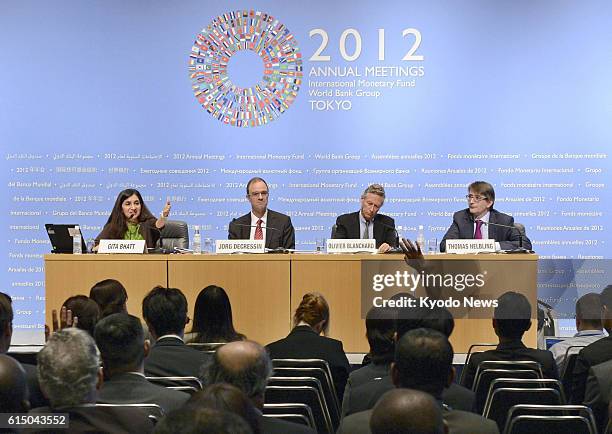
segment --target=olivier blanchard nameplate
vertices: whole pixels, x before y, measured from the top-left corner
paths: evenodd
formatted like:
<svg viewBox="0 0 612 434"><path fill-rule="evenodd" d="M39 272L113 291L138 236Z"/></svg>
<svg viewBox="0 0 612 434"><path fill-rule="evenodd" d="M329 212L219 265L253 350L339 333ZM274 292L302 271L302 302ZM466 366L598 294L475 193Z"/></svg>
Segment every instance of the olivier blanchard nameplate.
<svg viewBox="0 0 612 434"><path fill-rule="evenodd" d="M340 253L376 253L377 251L374 239L327 239L327 254Z"/></svg>
<svg viewBox="0 0 612 434"><path fill-rule="evenodd" d="M99 244L98 253L108 254L109 253L113 253L140 254L144 252L145 248L145 240L114 240L102 239Z"/></svg>
<svg viewBox="0 0 612 434"><path fill-rule="evenodd" d="M265 245L264 240L216 240L216 253L219 254L246 253L265 253Z"/></svg>
<svg viewBox="0 0 612 434"><path fill-rule="evenodd" d="M465 254L469 254L485 252L490 253L495 252L495 239L446 239L446 253Z"/></svg>

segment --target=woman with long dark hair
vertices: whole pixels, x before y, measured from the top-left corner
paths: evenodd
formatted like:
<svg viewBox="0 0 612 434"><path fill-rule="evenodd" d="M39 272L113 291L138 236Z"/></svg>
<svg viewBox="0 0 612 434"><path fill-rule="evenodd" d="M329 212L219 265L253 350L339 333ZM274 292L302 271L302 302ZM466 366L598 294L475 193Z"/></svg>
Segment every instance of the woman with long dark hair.
<svg viewBox="0 0 612 434"><path fill-rule="evenodd" d="M224 289L215 285L210 285L200 291L195 302L193 323L191 331L186 337L187 341L195 343L223 343L245 339L245 336L235 331L233 324L232 310L229 298Z"/></svg>
<svg viewBox="0 0 612 434"><path fill-rule="evenodd" d="M127 313L126 303L128 298L127 292L124 286L118 281L114 279L106 279L96 283L91 289L89 297L98 304L100 311L100 319L115 313Z"/></svg>
<svg viewBox="0 0 612 434"><path fill-rule="evenodd" d="M139 191L134 189L127 189L120 192L116 200L111 213L104 227L95 240L97 246L100 239L106 239L145 240L147 248L154 248L160 236L160 230L165 226L165 221L169 214L171 206L169 200L166 204L159 219L152 214L144 202Z"/></svg>

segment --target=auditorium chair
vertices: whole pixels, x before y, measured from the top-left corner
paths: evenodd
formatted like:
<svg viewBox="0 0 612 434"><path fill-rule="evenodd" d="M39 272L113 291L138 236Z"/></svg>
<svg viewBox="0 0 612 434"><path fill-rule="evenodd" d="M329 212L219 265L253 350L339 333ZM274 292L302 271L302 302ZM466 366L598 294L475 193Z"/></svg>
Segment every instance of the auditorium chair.
<svg viewBox="0 0 612 434"><path fill-rule="evenodd" d="M335 431L331 421L328 409L324 401L324 397L320 390L312 386L286 385L268 385L265 390L265 398L266 404L301 403L307 405L311 408L314 418L318 434L333 434Z"/></svg>
<svg viewBox="0 0 612 434"><path fill-rule="evenodd" d="M584 346L569 346L565 354L565 357L560 376L562 384L563 384L566 396L571 397L572 393L573 377L573 373L578 353L569 354L570 349L577 348L584 348Z"/></svg>
<svg viewBox="0 0 612 434"><path fill-rule="evenodd" d="M165 413L162 407L156 404L148 403L117 404L97 403L96 402L95 407L107 407L130 408L137 408L142 410L155 425L159 420L165 416Z"/></svg>
<svg viewBox="0 0 612 434"><path fill-rule="evenodd" d="M203 352L211 354L214 354L218 348L226 344L224 343L215 343L209 342L211 343L205 343L191 342L186 344L186 345Z"/></svg>
<svg viewBox="0 0 612 434"><path fill-rule="evenodd" d="M491 343L477 343L470 345L470 346L466 355L466 359L460 374L459 380L459 384L463 384L463 380L466 370L465 368L468 366L471 356L474 354L483 351L473 351L474 348L483 347L493 347L493 348L497 347L497 344Z"/></svg>
<svg viewBox="0 0 612 434"><path fill-rule="evenodd" d="M176 248L185 249L189 249L189 236L188 225L185 221L171 220L166 220L164 227L160 230L161 240L161 248L170 251L174 251L176 246Z"/></svg>
<svg viewBox="0 0 612 434"><path fill-rule="evenodd" d="M519 416L539 416L543 417L558 416L578 416L586 419L591 429L585 432L597 433L596 424L593 412L589 407L582 405L539 405L519 404L510 408L508 412L506 424L502 433L510 432L510 424L513 419ZM558 431L549 429L548 432L555 433ZM513 432L520 432L515 429ZM533 432L531 431L521 431L524 432Z"/></svg>
<svg viewBox="0 0 612 434"><path fill-rule="evenodd" d="M201 381L197 377L185 376L160 376L158 377L145 377L149 382L168 388L172 388L181 387L185 386L195 388L197 392L203 388Z"/></svg>
<svg viewBox="0 0 612 434"><path fill-rule="evenodd" d="M483 360L477 367L472 386L472 390L476 390L476 386L480 375L483 370L488 369L524 370L534 370L537 374L537 378L543 378L543 374L539 363L535 361L529 360Z"/></svg>
<svg viewBox="0 0 612 434"><path fill-rule="evenodd" d="M497 379L538 379L537 371L521 369L483 369L479 374L475 382L473 390L475 394L474 408L477 413L481 413L484 409L486 400L490 391L490 387L493 381Z"/></svg>
<svg viewBox="0 0 612 434"><path fill-rule="evenodd" d="M311 409L308 405L300 403L287 403L285 404L264 404L263 415L267 417L277 417L291 422L302 423L311 428L316 429L316 423ZM295 418L294 416L300 416L299 418Z"/></svg>
<svg viewBox="0 0 612 434"><path fill-rule="evenodd" d="M532 433L549 432L557 434L597 434L589 423L588 419L580 416L537 416L523 415L512 419L506 432L508 434L517 434Z"/></svg>
<svg viewBox="0 0 612 434"><path fill-rule="evenodd" d="M515 405L523 404L560 405L566 404L562 400L561 396L558 390L551 388L499 388L492 392L491 398L486 404L482 415L486 418L494 420L501 431L505 426L509 410Z"/></svg>

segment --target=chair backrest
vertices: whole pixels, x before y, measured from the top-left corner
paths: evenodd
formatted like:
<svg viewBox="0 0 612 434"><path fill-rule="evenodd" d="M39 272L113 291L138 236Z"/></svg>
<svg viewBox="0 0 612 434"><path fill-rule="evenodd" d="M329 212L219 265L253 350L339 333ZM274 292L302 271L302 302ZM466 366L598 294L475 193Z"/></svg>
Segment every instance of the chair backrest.
<svg viewBox="0 0 612 434"><path fill-rule="evenodd" d="M540 416L578 416L586 418L591 426L594 432L597 432L595 419L593 411L589 407L582 405L548 405L526 404L512 406L508 412L506 424L503 432L508 432L510 421L515 417L523 415Z"/></svg>
<svg viewBox="0 0 612 434"><path fill-rule="evenodd" d="M170 376L166 377L146 377L146 379L152 383L169 388L181 387L183 386L192 387L198 390L202 390L203 387L201 381L197 377L185 376Z"/></svg>
<svg viewBox="0 0 612 434"><path fill-rule="evenodd" d="M548 432L558 434L597 434L589 423L588 419L581 416L544 416L522 415L511 419L507 430L503 434L518 434L531 433Z"/></svg>
<svg viewBox="0 0 612 434"><path fill-rule="evenodd" d="M484 417L494 420L501 431L504 427L506 422L509 409L515 405L524 404L562 405L561 398L558 390L550 388L534 388L530 389L524 388L499 388L493 392L490 400L485 407L483 414Z"/></svg>
<svg viewBox="0 0 612 434"><path fill-rule="evenodd" d="M183 249L189 249L189 232L187 223L183 221L173 220L166 220L164 227L160 230L161 238L161 247L173 251L175 247Z"/></svg>
<svg viewBox="0 0 612 434"><path fill-rule="evenodd" d="M156 404L144 403L118 404L96 403L94 407L109 407L130 408L134 408L142 410L148 417L155 424L162 418L166 415L162 407Z"/></svg>
<svg viewBox="0 0 612 434"><path fill-rule="evenodd" d="M280 414L264 415L264 417L280 419L293 423L301 425L309 426L310 428L309 422L306 416L299 414L292 414L286 413L288 414Z"/></svg>
<svg viewBox="0 0 612 434"><path fill-rule="evenodd" d="M523 370L527 369L536 371L538 374L538 378L543 378L541 366L538 362L531 360L485 360L480 362L476 370L472 386L472 390L475 390L478 378L482 370L487 369L502 369Z"/></svg>
<svg viewBox="0 0 612 434"><path fill-rule="evenodd" d="M198 350L201 351L208 353L214 353L220 347L226 344L225 342L220 343L214 342L216 343L209 342L205 343L191 342L186 344L186 345Z"/></svg>
<svg viewBox="0 0 612 434"><path fill-rule="evenodd" d="M337 226L338 225L334 224L331 229L331 234L330 238L333 239L335 239L336 238Z"/></svg>
<svg viewBox="0 0 612 434"><path fill-rule="evenodd" d="M465 361L465 362L461 371L459 379L459 384L463 384L465 374L467 370L466 369L473 354L475 354L484 351L472 351L476 348L483 347L496 347L498 344L488 343L476 343L469 346Z"/></svg>
<svg viewBox="0 0 612 434"><path fill-rule="evenodd" d="M560 377L565 390L566 396L571 397L572 393L573 377L573 373L578 353L569 353L570 349L574 348L578 348L581 346L572 346L567 349Z"/></svg>
<svg viewBox="0 0 612 434"><path fill-rule="evenodd" d="M301 367L305 368L310 367L321 368L325 372L328 377L328 382L329 382L336 397L339 395L336 390L334 384L330 366L326 360L318 359L273 359L272 364L274 368L281 367Z"/></svg>
<svg viewBox="0 0 612 434"><path fill-rule="evenodd" d="M199 389L193 386L168 386L166 388L187 393L190 395L193 395L202 389Z"/></svg>
<svg viewBox="0 0 612 434"><path fill-rule="evenodd" d="M541 387L554 389L558 390L563 404L567 403L562 384L559 380L555 379L512 378L497 378L491 381L487 397L487 401L489 400L494 390L501 388L541 388Z"/></svg>
<svg viewBox="0 0 612 434"><path fill-rule="evenodd" d="M316 425L312 410L308 405L301 403L287 403L283 404L264 404L263 413L266 416L270 416L290 414L298 414L304 417L307 421L307 425L312 428L316 430Z"/></svg>
<svg viewBox="0 0 612 434"><path fill-rule="evenodd" d="M319 367L274 367L274 377L313 377L319 380L321 384L323 393L325 397L328 407L333 425L336 429L339 425L340 417L340 407L337 395L336 395L333 381L331 379L323 369Z"/></svg>
<svg viewBox="0 0 612 434"><path fill-rule="evenodd" d="M334 434L334 429L326 406L324 403L324 397L321 391L311 386L275 386L267 385L265 393L265 399L266 403L302 403L307 405L311 408L315 421L318 433L325 433Z"/></svg>
<svg viewBox="0 0 612 434"><path fill-rule="evenodd" d="M473 389L475 393L474 406L476 412L480 413L483 411L489 392L491 384L494 380L501 378L530 379L538 379L538 372L528 369L485 369L481 371L476 379Z"/></svg>

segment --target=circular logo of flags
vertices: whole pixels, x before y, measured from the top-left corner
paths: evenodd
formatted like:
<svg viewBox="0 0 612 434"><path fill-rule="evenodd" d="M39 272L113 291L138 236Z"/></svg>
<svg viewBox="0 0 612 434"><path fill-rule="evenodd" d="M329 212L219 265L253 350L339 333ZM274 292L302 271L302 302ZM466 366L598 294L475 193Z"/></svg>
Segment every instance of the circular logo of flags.
<svg viewBox="0 0 612 434"><path fill-rule="evenodd" d="M207 112L223 123L239 127L252 127L264 125L276 119L289 108L296 98L302 79L302 60L298 45L294 36L285 26L272 16L263 12L251 10L230 12L217 17L198 34L192 48L189 63L189 72L195 97ZM264 75L254 86L243 88L236 85L228 74L228 63L233 55L242 50L252 50L262 59L264 67ZM254 77L254 82L260 77Z"/></svg>

